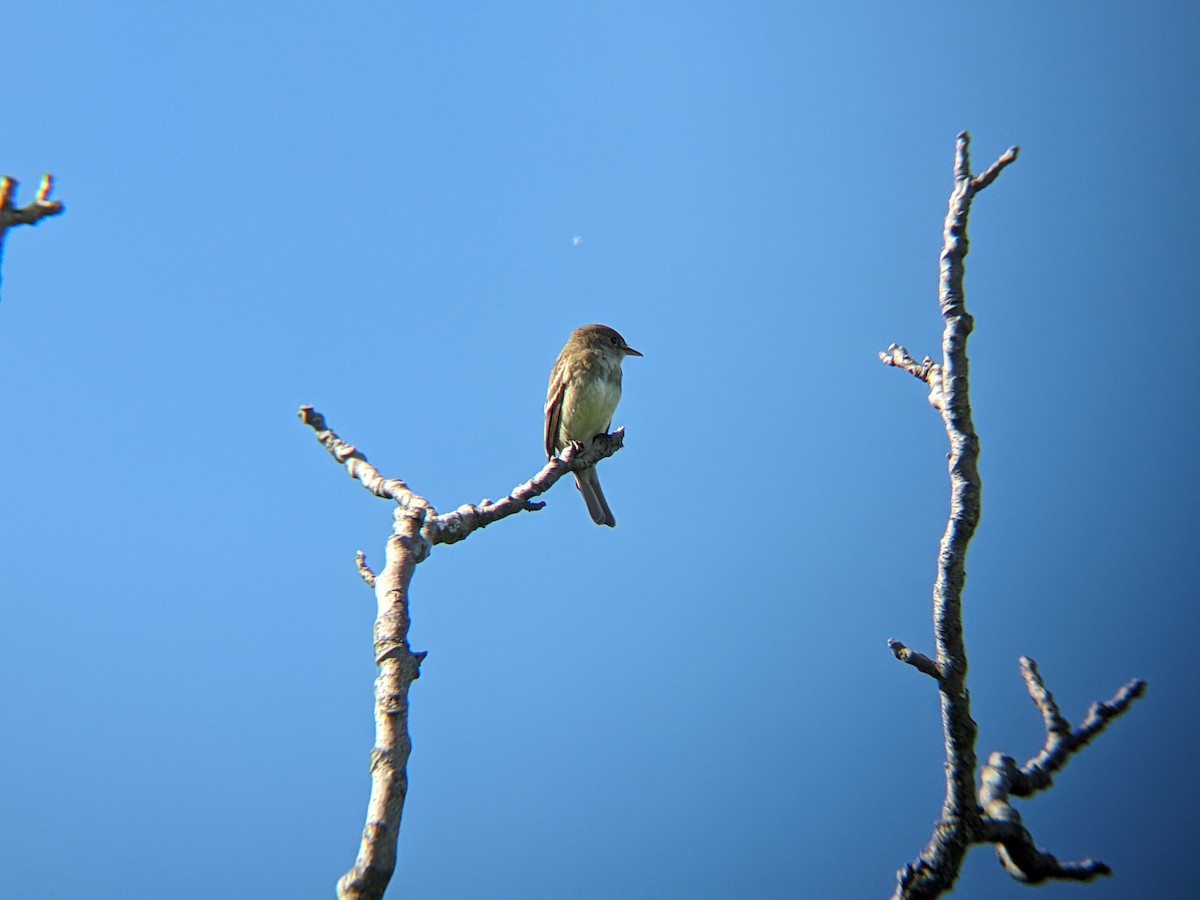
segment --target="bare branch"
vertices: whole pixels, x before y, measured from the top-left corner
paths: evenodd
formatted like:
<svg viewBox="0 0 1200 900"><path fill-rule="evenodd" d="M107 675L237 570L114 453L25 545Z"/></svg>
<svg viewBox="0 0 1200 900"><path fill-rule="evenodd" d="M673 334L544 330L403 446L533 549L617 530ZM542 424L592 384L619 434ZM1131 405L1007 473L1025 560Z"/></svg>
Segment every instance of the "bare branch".
<svg viewBox="0 0 1200 900"><path fill-rule="evenodd" d="M616 453L623 446L624 428L618 428L610 434L597 437L586 453L579 444L571 444L557 457L549 461L530 479L514 488L509 495L499 501L483 500L479 505L465 504L451 512L439 515L427 500L413 491L401 478L385 479L355 446L344 441L328 428L323 415L310 405L300 407L299 416L303 423L313 428L319 441L338 462L371 493L406 507L426 509L429 514L426 520L426 536L432 544L448 544L463 540L476 530L519 512L540 510L545 504L534 499L547 491L564 475L587 468Z"/></svg>
<svg viewBox="0 0 1200 900"><path fill-rule="evenodd" d="M979 519L981 485L977 465L979 444L971 416L966 345L974 323L965 308L963 294L964 259L968 251L967 222L974 193L969 157L969 136L965 131L957 136L954 172L955 181L945 220L940 261L939 303L945 322L942 344L941 391L939 407L950 444L949 465L951 485L950 515L941 543L933 595L935 644L945 742L946 791L942 807L942 820L918 862L898 873L897 898L934 897L953 886L968 846L976 840L983 827L975 796L977 726L971 715L969 694L966 689L967 660L962 630L962 592L965 579L965 555Z"/></svg>
<svg viewBox="0 0 1200 900"><path fill-rule="evenodd" d="M1000 157L983 173L972 179L972 191L977 192L989 186L1009 164L1015 162L1019 154L1019 146L1013 146Z"/></svg>
<svg viewBox="0 0 1200 900"><path fill-rule="evenodd" d="M305 405L300 408L299 417L303 423L313 428L318 439L335 460L346 467L348 474L361 482L367 490L379 497L393 500L400 506L427 509L431 512L435 512L425 499L411 490L403 480L397 478L385 479L356 447L340 439L332 430L328 429L323 415L311 406Z"/></svg>
<svg viewBox="0 0 1200 900"><path fill-rule="evenodd" d="M1046 687L1038 671L1036 663L1032 658L1023 656L1018 661L1029 693L1042 715L1047 731L1047 747L1052 740L1059 740L1070 732L1070 725L1060 712L1054 697Z"/></svg>
<svg viewBox="0 0 1200 900"><path fill-rule="evenodd" d="M338 895L341 900L375 900L381 899L395 869L399 829L408 785L406 767L412 746L407 726L409 686L419 675L419 667L426 654L413 652L408 644L409 617L408 590L416 565L428 555L429 545L422 535L427 509L398 507L394 513L394 530L386 545L385 566L374 580L378 611L374 632L375 659L380 671L375 682L375 716L376 734L370 765L372 785L365 826L355 864L338 882Z"/></svg>
<svg viewBox="0 0 1200 900"><path fill-rule="evenodd" d="M428 556L432 545L427 535L435 532L428 522L437 512L400 479L385 479L363 454L328 429L323 416L310 406L303 406L299 413L301 420L315 430L319 441L370 493L396 502L393 531L386 545L384 569L377 575L368 568L362 550L355 555L360 575L374 588L378 608L374 631L375 660L380 669L375 682L375 714L376 734L370 765L372 785L365 826L355 864L337 883L340 900L380 900L395 870L399 830L407 789L407 763L412 746L407 726L409 688L426 654L412 651L407 639L410 624L408 590L416 565Z"/></svg>
<svg viewBox="0 0 1200 900"><path fill-rule="evenodd" d="M370 569L365 560L365 553L360 550L356 552L355 560L357 569L364 581L369 587L374 588L376 577L375 573Z"/></svg>
<svg viewBox="0 0 1200 900"><path fill-rule="evenodd" d="M1040 754L1020 768L1011 757L999 752L992 753L982 770L979 798L984 815L984 840L995 843L999 860L1012 877L1025 883L1039 883L1050 879L1084 881L1111 874L1111 869L1102 862L1090 859L1075 863L1062 863L1053 855L1037 847L1010 800L1011 796L1029 796L1050 786L1053 774L1063 767L1072 755L1084 746L1114 718L1124 712L1145 691L1145 682L1137 680L1128 683L1107 703L1093 705L1084 724L1074 732L1060 712L1054 697L1046 687L1032 658L1022 657L1019 664L1030 695L1041 712L1046 728L1046 741Z"/></svg>
<svg viewBox="0 0 1200 900"><path fill-rule="evenodd" d="M43 218L61 214L65 208L61 201L50 200L49 196L53 188L53 175L44 174L40 183L34 201L23 207L15 207L14 199L18 181L8 176L0 177L0 231L14 225L36 225Z"/></svg>
<svg viewBox="0 0 1200 900"><path fill-rule="evenodd" d="M971 716L966 682L967 660L962 634L961 597L965 578L964 559L979 517L980 481L977 467L978 440L971 420L966 343L974 324L963 303L963 261L968 251L966 228L973 193L969 159L969 136L963 131L956 140L953 187L945 220L940 260L939 303L945 322L943 337L942 389L938 404L950 443L951 511L941 545L933 596L936 654L945 741L946 791L942 807L942 818L918 860L899 871L896 898L936 897L953 886L967 849L983 828L974 793L976 723Z"/></svg>
<svg viewBox="0 0 1200 900"><path fill-rule="evenodd" d="M503 518L522 511L535 511L544 507L544 503L532 500L547 491L564 475L589 467L617 452L623 446L624 428L618 428L610 434L596 437L590 449L584 453L580 444L573 444L564 449L560 455L550 461L531 479L519 485L506 497L498 501L483 500L478 506L467 504L450 513L438 516L435 521L437 530L433 543L452 543L463 540L473 532Z"/></svg>
<svg viewBox="0 0 1200 900"><path fill-rule="evenodd" d="M407 639L410 622L408 590L415 567L428 556L434 544L457 542L490 523L522 511L541 509L545 504L534 500L567 473L581 470L617 452L623 444L624 430L595 439L589 451L574 443L501 501L484 500L477 506L468 504L439 516L433 506L399 478L385 478L354 445L342 440L327 425L323 415L311 406L301 406L299 416L335 460L375 496L395 501L395 525L387 544L384 569L376 575L367 565L364 552L356 552L356 567L366 583L374 588L379 609L375 624L375 660L380 669L375 684L376 741L371 754L372 787L366 823L355 864L337 883L340 900L380 900L395 870L399 829L407 790L406 766L412 746L407 726L409 688L426 654L412 651Z"/></svg>
<svg viewBox="0 0 1200 900"><path fill-rule="evenodd" d="M2 258L5 237L9 228L18 225L37 225L43 218L60 214L66 209L61 201L50 200L49 196L53 188L53 176L45 173L36 193L34 201L23 207L17 207L13 204L18 181L8 176L0 177L0 258Z"/></svg>
<svg viewBox="0 0 1200 900"><path fill-rule="evenodd" d="M941 366L928 359L918 365L903 347L893 344L880 357L885 364L903 369L931 384L930 403L941 411L950 446L951 510L941 543L933 598L936 659L931 660L892 640L888 643L896 657L939 679L946 758L946 789L941 818L921 856L898 872L895 898L934 898L953 887L967 849L974 843L995 843L1000 861L1013 877L1030 884L1052 879L1085 881L1112 873L1106 864L1091 859L1067 864L1037 847L1009 797L1027 796L1050 785L1053 773L1145 691L1144 681L1130 681L1108 703L1094 704L1081 727L1072 731L1030 658L1020 659L1025 683L1046 724L1046 740L1042 751L1021 768L1010 757L996 751L981 769L978 796L974 797L977 727L971 715L969 693L966 687L967 659L962 630L962 593L965 580L965 555L980 516L981 483L977 463L980 443L971 416L966 345L974 323L965 308L963 293L964 259L968 252L967 221L974 194L991 184L1019 155L1013 146L980 176L971 175L968 134L963 131L956 141L953 189L945 222L940 267L939 303L945 322Z"/></svg>
<svg viewBox="0 0 1200 900"><path fill-rule="evenodd" d="M1144 695L1147 685L1144 680L1135 679L1122 686L1110 701L1093 703L1080 727L1072 733L1073 752L1090 742L1093 738L1106 728L1109 722L1126 711L1133 701Z"/></svg>
<svg viewBox="0 0 1200 900"><path fill-rule="evenodd" d="M903 369L929 385L930 391L928 402L936 409L941 410L943 406L942 387L942 371L940 366L927 356L918 364L903 346L892 343L885 352L879 352L880 360L886 365Z"/></svg>
<svg viewBox="0 0 1200 900"><path fill-rule="evenodd" d="M1034 661L1028 657L1021 657L1019 661L1023 677L1030 695L1041 712L1046 726L1046 740L1041 752L1020 768L1020 778L1014 780L1011 791L1015 796L1029 796L1050 786L1053 774L1062 768L1073 754L1081 749L1106 728L1109 722L1126 711L1133 702L1145 693L1146 682L1134 679L1125 685L1107 702L1092 704L1082 725L1074 731L1060 712L1052 694L1046 687Z"/></svg>
<svg viewBox="0 0 1200 900"><path fill-rule="evenodd" d="M937 681L941 681L941 676L934 661L924 654L912 650L896 639L888 639L888 645L897 659L911 665L919 671L932 677Z"/></svg>
<svg viewBox="0 0 1200 900"><path fill-rule="evenodd" d="M1112 869L1102 861L1087 859L1077 862L1062 862L1053 855L1037 847L1030 833L1021 825L1019 820L985 819L985 840L997 845L997 858L1013 878L1026 884L1038 884L1049 880L1090 881L1098 877L1112 876ZM990 767L984 766L985 777Z"/></svg>

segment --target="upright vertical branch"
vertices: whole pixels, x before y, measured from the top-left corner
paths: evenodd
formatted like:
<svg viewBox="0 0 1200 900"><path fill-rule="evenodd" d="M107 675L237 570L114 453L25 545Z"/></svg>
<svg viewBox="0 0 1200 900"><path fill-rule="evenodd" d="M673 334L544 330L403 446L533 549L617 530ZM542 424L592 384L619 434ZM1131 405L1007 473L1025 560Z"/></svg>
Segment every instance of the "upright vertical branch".
<svg viewBox="0 0 1200 900"><path fill-rule="evenodd" d="M951 485L950 514L940 546L933 600L936 661L940 676L941 703L946 755L946 791L942 814L944 823L962 822L970 833L978 827L978 813L974 800L975 746L977 727L970 713L970 697L966 688L967 660L962 624L962 593L965 580L965 556L980 517L981 482L978 467L979 443L971 415L967 342L975 323L965 307L964 288L965 258L969 250L967 222L974 194L995 179L1001 170L1017 158L1018 148L1011 148L978 180L971 176L969 154L969 136L964 132L957 137L954 167L954 184L943 229L943 246L939 261L939 304L945 323L942 340L941 411L950 446L948 466ZM966 851L955 843L957 854Z"/></svg>
<svg viewBox="0 0 1200 900"><path fill-rule="evenodd" d="M14 201L18 181L8 176L0 177L0 261L2 261L5 238L9 228L15 225L36 225L42 218L63 213L64 207L61 201L50 200L49 196L53 188L53 175L45 174L42 179L34 201L23 207L16 207Z"/></svg>
<svg viewBox="0 0 1200 900"><path fill-rule="evenodd" d="M408 785L406 767L412 746L408 728L408 694L411 683L419 676L419 666L427 653L412 651L407 639L410 622L408 590L416 565L428 555L430 546L420 533L426 516L426 509L398 507L394 512L395 527L386 545L384 569L373 578L378 610L374 631L374 647L379 670L375 683L375 743L370 755L372 783L367 818L355 864L338 882L338 895L341 900L360 900L382 897L396 866L398 832Z"/></svg>
<svg viewBox="0 0 1200 900"><path fill-rule="evenodd" d="M971 416L967 341L975 323L965 307L963 281L968 250L967 222L974 194L995 178L999 171L1017 158L1018 148L1012 148L991 167L987 180L973 178L970 170L969 137L965 132L957 137L954 165L954 184L943 229L943 246L939 261L939 304L945 323L942 340L942 364L927 367L933 395L937 398L950 446L948 466L951 484L950 513L940 545L933 597L933 622L946 760L946 789L942 807L942 819L913 873L958 871L972 837L980 831L980 814L975 801L976 738L978 729L970 711L970 698L966 687L967 659L962 623L962 593L965 580L965 555L980 517L981 482L978 470L979 443Z"/></svg>
<svg viewBox="0 0 1200 900"><path fill-rule="evenodd" d="M935 898L953 886L969 846L986 841L997 843L1003 864L1020 880L1034 882L1048 878L1087 879L1109 871L1102 863L1061 864L1052 856L1037 849L1007 800L1010 794L1020 795L1031 779L1008 758L994 753L983 773L983 785L976 800L977 726L972 717L966 681L968 668L962 621L962 596L965 579L965 555L980 518L981 484L978 468L979 440L971 417L967 341L975 323L965 308L963 282L968 249L967 222L973 198L1017 158L1018 148L1012 147L978 177L971 174L968 133L957 135L953 185L944 226L939 279L939 305L945 321L940 364L927 357L918 364L904 347L894 344L879 356L882 362L909 372L929 385L929 403L940 411L950 445L948 464L951 486L950 514L940 545L933 597L935 656L933 660L893 639L888 643L896 657L935 679L939 689L944 738L946 784L941 817L921 857L898 872L896 898ZM1100 727L1140 695L1144 684L1135 681L1121 690ZM1047 690L1038 705L1047 713L1047 726L1058 736L1066 726ZM1070 745L1072 752L1087 741L1081 738ZM1064 746L1060 737L1052 746Z"/></svg>

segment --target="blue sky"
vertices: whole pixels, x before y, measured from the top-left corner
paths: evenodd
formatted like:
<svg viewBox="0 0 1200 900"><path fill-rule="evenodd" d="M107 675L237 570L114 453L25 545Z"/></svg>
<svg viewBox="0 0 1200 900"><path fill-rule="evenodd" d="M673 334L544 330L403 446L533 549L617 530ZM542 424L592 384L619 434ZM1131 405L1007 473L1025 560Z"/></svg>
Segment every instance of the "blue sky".
<svg viewBox="0 0 1200 900"><path fill-rule="evenodd" d="M354 858L370 783L373 599L353 570L356 548L379 562L391 511L348 480L294 417L309 402L387 474L403 477L441 510L503 494L539 469L545 377L572 327L604 321L646 355L625 364L625 448L600 471L619 527L595 528L570 484L556 486L546 507L434 552L412 583L413 645L430 653L411 695L414 750L393 898L758 898L887 896L896 870L923 847L942 800L941 735L933 686L887 652L889 636L932 652L929 594L947 507L944 432L918 381L878 364L875 353L897 340L919 357L940 346L935 277L956 132L969 128L978 170L1015 143L1022 158L975 201L967 275L975 420L982 440L983 521L967 562L966 627L980 753L1035 754L1043 735L1015 662L1032 655L1071 721L1133 676L1150 680L1149 694L1021 811L1039 843L1064 858L1101 857L1117 871L1107 882L1042 887L1040 898L1185 897L1200 793L1191 771L1197 625L1195 290L1198 18L1191 4L586 3L289 5L11 2L4 7L7 84L0 164L28 201L43 170L56 173L67 215L8 235L0 297L0 386L7 436L0 451L0 772L0 893L16 898L325 897ZM958 895L989 900L1027 895L981 847L969 854Z"/></svg>

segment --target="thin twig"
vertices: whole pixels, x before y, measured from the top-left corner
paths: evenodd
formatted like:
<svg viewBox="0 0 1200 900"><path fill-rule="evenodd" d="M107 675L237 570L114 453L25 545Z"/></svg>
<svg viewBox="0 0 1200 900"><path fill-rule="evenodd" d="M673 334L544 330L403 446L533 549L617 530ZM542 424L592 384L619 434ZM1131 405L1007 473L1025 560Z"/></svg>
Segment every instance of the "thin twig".
<svg viewBox="0 0 1200 900"><path fill-rule="evenodd" d="M911 356L906 348L897 344L890 344L886 351L878 354L881 361L886 365L903 369L929 385L930 391L928 402L936 409L941 410L943 406L942 385L942 368L927 356L919 363Z"/></svg>
<svg viewBox="0 0 1200 900"><path fill-rule="evenodd" d="M355 557L356 567L360 575L368 586L373 588L375 584L376 578L375 574L366 563L364 551L358 550Z"/></svg>
<svg viewBox="0 0 1200 900"><path fill-rule="evenodd" d="M938 681L942 679L935 662L925 654L912 650L896 639L888 639L888 645L897 659L910 665L923 673L932 677Z"/></svg>
<svg viewBox="0 0 1200 900"><path fill-rule="evenodd" d="M977 192L985 188L993 182L1006 167L1017 160L1020 147L1014 146L1003 154L983 173L972 179L972 191Z"/></svg>

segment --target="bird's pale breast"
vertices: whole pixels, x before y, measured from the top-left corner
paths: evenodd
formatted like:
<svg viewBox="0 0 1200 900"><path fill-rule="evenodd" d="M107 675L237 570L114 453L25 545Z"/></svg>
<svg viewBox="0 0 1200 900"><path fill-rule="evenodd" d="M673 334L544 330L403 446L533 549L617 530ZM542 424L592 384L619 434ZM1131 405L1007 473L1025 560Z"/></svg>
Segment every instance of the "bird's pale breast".
<svg viewBox="0 0 1200 900"><path fill-rule="evenodd" d="M589 445L593 436L607 431L621 396L621 378L606 377L599 372L595 372L596 377L571 379L564 394L559 436L567 441L574 440Z"/></svg>

